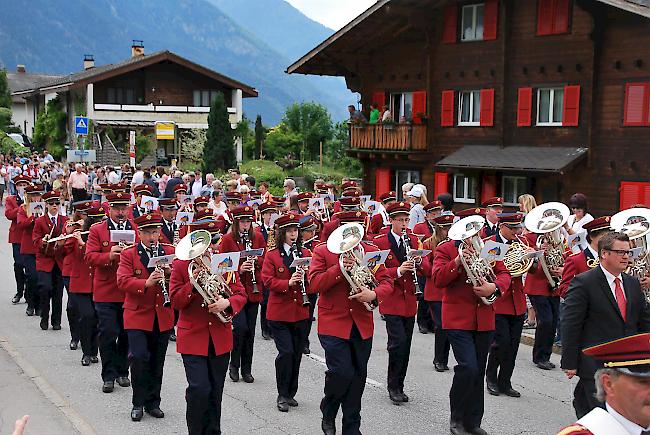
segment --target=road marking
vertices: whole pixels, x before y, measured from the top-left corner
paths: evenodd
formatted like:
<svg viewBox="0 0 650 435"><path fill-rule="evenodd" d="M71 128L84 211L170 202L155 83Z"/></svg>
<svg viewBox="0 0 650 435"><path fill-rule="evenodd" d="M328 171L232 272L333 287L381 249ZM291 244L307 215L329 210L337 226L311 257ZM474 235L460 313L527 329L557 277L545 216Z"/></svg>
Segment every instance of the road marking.
<svg viewBox="0 0 650 435"><path fill-rule="evenodd" d="M39 371L24 358L11 344L6 338L0 336L0 346L11 356L14 361L50 402L54 405L66 416L77 432L83 435L98 435L94 429L77 411L72 408L67 400L57 392L55 388L41 375Z"/></svg>
<svg viewBox="0 0 650 435"><path fill-rule="evenodd" d="M326 361L324 358L313 353L311 353L305 356L316 362L326 367ZM383 384L368 377L366 377L366 384L377 388L383 388Z"/></svg>

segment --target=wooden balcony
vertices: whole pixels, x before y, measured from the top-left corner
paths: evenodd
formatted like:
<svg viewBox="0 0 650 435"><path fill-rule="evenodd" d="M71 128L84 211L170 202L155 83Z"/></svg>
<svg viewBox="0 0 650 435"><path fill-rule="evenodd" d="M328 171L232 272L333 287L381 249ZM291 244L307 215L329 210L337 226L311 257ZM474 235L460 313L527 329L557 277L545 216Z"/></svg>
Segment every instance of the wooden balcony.
<svg viewBox="0 0 650 435"><path fill-rule="evenodd" d="M372 125L368 124L362 126L350 125L350 150L354 152L360 151L377 152L425 152L428 150L427 143L427 125L405 124L395 124L392 128L379 124Z"/></svg>

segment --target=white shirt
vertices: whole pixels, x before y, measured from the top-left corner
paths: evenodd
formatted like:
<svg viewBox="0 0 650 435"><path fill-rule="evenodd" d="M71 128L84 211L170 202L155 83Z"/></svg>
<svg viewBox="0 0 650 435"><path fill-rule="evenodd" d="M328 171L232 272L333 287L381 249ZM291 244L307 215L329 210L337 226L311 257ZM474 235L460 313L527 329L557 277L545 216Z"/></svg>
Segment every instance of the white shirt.
<svg viewBox="0 0 650 435"><path fill-rule="evenodd" d="M139 185L144 183L144 172L142 171L136 171L133 176L131 184L133 186Z"/></svg>
<svg viewBox="0 0 650 435"><path fill-rule="evenodd" d="M210 200L208 207L213 210L213 215L218 216L223 215L226 211L227 210L227 206L224 201L220 201L218 206L215 204L214 200Z"/></svg>
<svg viewBox="0 0 650 435"><path fill-rule="evenodd" d="M417 224L425 221L426 217L426 212L421 204L417 203L418 204L413 205L410 211L409 217L410 219L408 226L408 228L412 230L415 226Z"/></svg>
<svg viewBox="0 0 650 435"><path fill-rule="evenodd" d="M119 183L120 179L119 175L114 171L112 171L108 174L107 181L107 182L111 184L115 184Z"/></svg>
<svg viewBox="0 0 650 435"><path fill-rule="evenodd" d="M588 243L587 248L591 253L592 255L595 259L599 259L599 255L597 251L595 251Z"/></svg>
<svg viewBox="0 0 650 435"><path fill-rule="evenodd" d="M51 215L48 211L48 217L51 223L53 218L54 220L54 226L56 226L58 217L58 215Z"/></svg>
<svg viewBox="0 0 650 435"><path fill-rule="evenodd" d="M391 233L397 242L398 246L401 244L402 244L402 236L400 235L398 235L391 230ZM402 275L398 267L397 272L397 276L399 279ZM406 245L405 248L406 250Z"/></svg>
<svg viewBox="0 0 650 435"><path fill-rule="evenodd" d="M579 221L575 221L576 217L574 214L570 215L567 221L568 226L576 233L583 231L583 225L594 220L593 216L587 213ZM571 250L574 253L578 253L588 244L585 238L581 244L573 246ZM569 235L563 228L563 233L567 236Z"/></svg>
<svg viewBox="0 0 650 435"><path fill-rule="evenodd" d="M191 187L191 195L195 196L201 196L201 191L203 187L202 183L200 179L196 180L195 180Z"/></svg>
<svg viewBox="0 0 650 435"><path fill-rule="evenodd" d="M625 294L623 283L622 275L620 274L617 276L612 275L611 273L604 268L601 263L601 265L599 266L605 275L606 278L611 291L614 298L616 300L615 284L614 282L617 277L620 281L620 285L623 292Z"/></svg>
<svg viewBox="0 0 650 435"><path fill-rule="evenodd" d="M288 243L283 243L283 246L286 253L291 253L291 245L286 244Z"/></svg>
<svg viewBox="0 0 650 435"><path fill-rule="evenodd" d="M606 410L620 425L624 427L629 434L634 435L639 435L646 429L629 420L623 416L619 413L606 402Z"/></svg>

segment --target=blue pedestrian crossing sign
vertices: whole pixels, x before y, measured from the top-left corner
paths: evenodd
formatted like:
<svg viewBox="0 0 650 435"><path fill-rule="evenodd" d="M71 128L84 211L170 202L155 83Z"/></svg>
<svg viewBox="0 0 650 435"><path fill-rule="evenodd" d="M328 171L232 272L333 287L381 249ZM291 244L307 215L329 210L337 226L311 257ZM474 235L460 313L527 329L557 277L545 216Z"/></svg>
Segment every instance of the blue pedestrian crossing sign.
<svg viewBox="0 0 650 435"><path fill-rule="evenodd" d="M86 117L79 116L75 116L75 133L79 135L88 135L88 118Z"/></svg>

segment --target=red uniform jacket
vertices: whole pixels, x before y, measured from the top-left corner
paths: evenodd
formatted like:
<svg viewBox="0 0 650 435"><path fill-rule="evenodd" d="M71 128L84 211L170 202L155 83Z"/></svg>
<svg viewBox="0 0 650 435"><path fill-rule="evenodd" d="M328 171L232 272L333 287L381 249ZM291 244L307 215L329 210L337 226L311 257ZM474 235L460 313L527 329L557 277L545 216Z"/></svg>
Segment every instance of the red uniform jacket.
<svg viewBox="0 0 650 435"><path fill-rule="evenodd" d="M371 234L378 235L379 234L381 229L385 226L384 223L384 218L382 214L383 213L377 213L371 218L370 222L370 226L369 231Z"/></svg>
<svg viewBox="0 0 650 435"><path fill-rule="evenodd" d="M96 302L124 302L124 291L117 286L117 271L119 263L119 258L114 261L110 261L110 250L116 243L110 242L110 230L114 228L109 218L103 222L97 223L91 226L86 247L86 253L85 258L87 263L94 268L93 287L93 300ZM129 221L126 228L135 229L134 224ZM136 231L136 242L138 242L137 233Z"/></svg>
<svg viewBox="0 0 650 435"><path fill-rule="evenodd" d="M547 278L539 261L536 261L526 275L524 286L524 290L527 295L554 296L559 296L558 292L552 290L551 286ZM535 246L539 235L534 233L528 233L523 236L527 241L530 246ZM571 252L568 251L566 255L567 255Z"/></svg>
<svg viewBox="0 0 650 435"><path fill-rule="evenodd" d="M157 318L159 330L163 332L172 329L174 325L174 313L172 308L163 306L164 300L160 284L145 289L145 283L150 274L154 272L154 268L148 269L149 257L142 244L138 243L137 245L127 248L121 253L117 274L117 287L125 293L124 304L124 328L149 331L153 331L154 320ZM169 255L174 253L173 246L159 244L156 256Z"/></svg>
<svg viewBox="0 0 650 435"><path fill-rule="evenodd" d="M28 254L31 255L36 255L37 249L32 240L32 235L34 228L34 223L35 221L34 216L28 217L25 208L21 206L18 211L17 226L17 231L20 236L20 253L24 255Z"/></svg>
<svg viewBox="0 0 650 435"><path fill-rule="evenodd" d="M174 260L170 282L170 291L173 308L179 311L179 319L177 325L177 352L184 354L207 356L209 344L211 339L216 355L220 355L231 352L233 336L231 323L223 323L214 315L209 312L207 308L202 306L203 298L194 289L189 280L188 269L189 261ZM225 273L224 278L231 276L229 286L233 294L229 299L234 314L238 313L246 303L246 296L236 273Z"/></svg>
<svg viewBox="0 0 650 435"><path fill-rule="evenodd" d="M69 269L70 282L68 290L71 293L92 293L93 268L86 263L85 258L86 245L81 246L76 238L70 238L66 240L64 247L65 258L70 260L74 266Z"/></svg>
<svg viewBox="0 0 650 435"><path fill-rule="evenodd" d="M350 285L342 274L339 265L339 255L328 251L326 244L320 244L314 250L313 259L309 271L310 286L319 292L318 309L318 334L334 336L349 340L353 323L356 325L363 339L372 337L374 328L373 313L367 310L361 302L348 299L350 291ZM374 274L380 285L374 289L380 306L391 291L393 286L392 281L385 267L381 265ZM362 246L366 252L377 251L376 247L364 242Z"/></svg>
<svg viewBox="0 0 650 435"><path fill-rule="evenodd" d="M471 285L467 283L467 275L462 265L456 266L455 259L458 255L457 241L452 240L439 245L436 249L433 268L433 277L435 286L444 287L442 311L442 329L455 329L475 331L489 331L495 329L495 320L494 309L492 305L485 305L475 294ZM510 285L510 275L502 262L496 262L493 268L496 278L495 283L499 288L501 292L507 291Z"/></svg>
<svg viewBox="0 0 650 435"><path fill-rule="evenodd" d="M163 243L173 245L174 237L174 236L173 232L170 232L168 227L166 221L163 220L163 225L161 231L160 242ZM178 227L179 237L179 241L180 239L180 230L181 228L177 225L179 224L174 224L177 229Z"/></svg>
<svg viewBox="0 0 650 435"><path fill-rule="evenodd" d="M261 275L264 283L264 287L270 290L268 301L266 318L269 320L287 322L295 322L309 318L309 306L302 306L303 299L300 285L289 286L289 280L293 272L289 267L291 263L282 246L268 251L265 257ZM306 289L307 293L312 294L318 292L306 282ZM302 248L302 257L311 257L311 253L308 249Z"/></svg>
<svg viewBox="0 0 650 435"><path fill-rule="evenodd" d="M598 265L598 263L592 263L595 259L591 256L591 252L587 247L587 249L576 254L571 255L566 258L561 282L558 288L558 293L562 298L566 298L568 289L571 282L574 277L591 269L587 263L587 255L589 255L590 263Z"/></svg>
<svg viewBox="0 0 650 435"><path fill-rule="evenodd" d="M14 243L21 243L21 232L17 228L18 211L23 200L14 195L6 197L5 208L5 217L11 221L9 232L8 242L13 244Z"/></svg>
<svg viewBox="0 0 650 435"><path fill-rule="evenodd" d="M253 293L253 285L252 278L253 274L249 272L240 272L241 281L246 290L249 302L256 303L261 302L263 298L262 285L262 267L264 260L264 256L256 258L255 265L255 274L258 293ZM219 253L236 252L245 250L244 242L236 243L233 233L227 233L221 238L218 249ZM254 249L266 248L266 243L262 235L253 230L253 234L251 246ZM240 257L240 266L245 261L245 257Z"/></svg>
<svg viewBox="0 0 650 435"><path fill-rule="evenodd" d="M374 242L375 246L380 250L391 250L386 260L385 266L391 279L394 283L393 290L387 295L384 298L383 304L380 304L379 309L381 314L395 315L405 317L412 317L416 315L417 311L417 300L415 294L415 289L411 272L406 273L398 278L398 268L406 258L400 260L398 254L399 240L394 240L388 233L375 237ZM417 237L409 231L410 246L414 249L419 249L419 242ZM430 268L428 257L422 258L422 266L419 270L421 276L424 270L428 271Z"/></svg>
<svg viewBox="0 0 650 435"><path fill-rule="evenodd" d="M426 220L425 222L421 222L415 225L412 231L422 242L432 236L432 229L431 225Z"/></svg>
<svg viewBox="0 0 650 435"><path fill-rule="evenodd" d="M427 277L423 297L425 301L436 302L442 302L443 298L444 288L436 286L434 282L433 275L434 270L433 267L433 260L435 257L435 248L432 253L428 256L430 260L429 262L430 266L427 274ZM450 239L446 239L438 244L438 246L445 242Z"/></svg>
<svg viewBox="0 0 650 435"><path fill-rule="evenodd" d="M506 292L501 288L502 294L493 304L494 309L496 314L509 315L523 315L526 311L526 297L523 284L522 277L511 277L511 283ZM502 239L500 234L498 232L497 235L488 238L499 243L506 243L506 241ZM519 237L517 241L527 245L527 239L523 237Z"/></svg>
<svg viewBox="0 0 650 435"><path fill-rule="evenodd" d="M64 250L55 243L45 243L42 239L47 234L51 234L52 238L60 236L66 228L67 216L57 215L56 228L52 223L47 213L35 220L32 236L32 241L37 249L36 258L36 271L52 272L55 264L63 271Z"/></svg>

